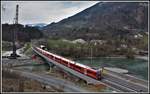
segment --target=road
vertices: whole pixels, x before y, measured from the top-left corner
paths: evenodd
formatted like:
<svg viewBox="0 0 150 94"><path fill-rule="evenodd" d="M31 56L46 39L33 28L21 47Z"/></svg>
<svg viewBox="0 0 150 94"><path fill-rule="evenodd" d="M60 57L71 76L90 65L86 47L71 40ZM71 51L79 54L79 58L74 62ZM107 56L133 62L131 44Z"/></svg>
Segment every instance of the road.
<svg viewBox="0 0 150 94"><path fill-rule="evenodd" d="M27 58L27 56L26 55L22 53L24 48L24 47L21 48L16 50L16 52L19 56ZM12 51L7 51L3 53L2 52L2 56L10 56L12 53Z"/></svg>
<svg viewBox="0 0 150 94"><path fill-rule="evenodd" d="M11 72L14 72L19 74L24 77L30 78L31 79L36 80L47 85L53 86L64 91L65 92L88 92L86 90L82 89L79 87L68 81L58 78L48 75L46 75L42 73L35 73L31 72L33 73L29 72L23 71L18 70L10 69Z"/></svg>

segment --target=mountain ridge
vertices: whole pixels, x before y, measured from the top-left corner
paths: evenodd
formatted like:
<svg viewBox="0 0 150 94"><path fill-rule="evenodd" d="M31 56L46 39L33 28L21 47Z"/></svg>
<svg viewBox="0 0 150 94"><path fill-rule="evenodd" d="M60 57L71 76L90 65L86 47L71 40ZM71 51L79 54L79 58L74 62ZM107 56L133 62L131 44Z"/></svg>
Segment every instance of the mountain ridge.
<svg viewBox="0 0 150 94"><path fill-rule="evenodd" d="M146 32L148 27L148 20L147 13L148 15L147 8L147 3L143 2L100 2L72 16L62 20L61 21L57 23L53 23L48 25L43 28L44 34L47 36L51 36L62 37L66 36L66 38L81 38L86 39L87 36L89 40L90 39L102 39L103 35L115 36L118 32L120 33L121 31L124 35L124 32L130 33L134 33L131 31L136 31L140 32L142 31Z"/></svg>

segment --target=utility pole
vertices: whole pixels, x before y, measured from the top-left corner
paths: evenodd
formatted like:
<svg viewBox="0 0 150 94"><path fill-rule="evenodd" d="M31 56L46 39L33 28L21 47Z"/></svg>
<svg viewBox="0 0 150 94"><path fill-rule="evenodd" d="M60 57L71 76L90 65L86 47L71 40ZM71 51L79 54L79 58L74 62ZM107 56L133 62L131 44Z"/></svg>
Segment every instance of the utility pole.
<svg viewBox="0 0 150 94"><path fill-rule="evenodd" d="M92 49L93 51L92 46L91 44L91 50L90 48L91 52L90 50L91 54L91 65L92 63L92 56L93 52Z"/></svg>
<svg viewBox="0 0 150 94"><path fill-rule="evenodd" d="M93 48L91 43L91 50L90 48L91 56L91 65L93 61L92 62L93 56ZM94 46L98 45L96 44L98 43L94 42Z"/></svg>
<svg viewBox="0 0 150 94"><path fill-rule="evenodd" d="M20 56L18 54L17 56L16 49L16 44L15 43L17 36L16 34L18 33L16 33L18 29L18 17L19 5L16 5L16 11L15 20L15 24L14 25L15 29L13 29L13 52L10 57L13 59L17 59L16 58Z"/></svg>

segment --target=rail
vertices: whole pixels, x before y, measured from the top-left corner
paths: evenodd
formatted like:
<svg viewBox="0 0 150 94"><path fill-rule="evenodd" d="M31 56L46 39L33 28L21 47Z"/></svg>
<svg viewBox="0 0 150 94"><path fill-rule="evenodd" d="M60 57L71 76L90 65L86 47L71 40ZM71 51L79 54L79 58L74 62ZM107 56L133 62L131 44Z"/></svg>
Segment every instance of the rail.
<svg viewBox="0 0 150 94"><path fill-rule="evenodd" d="M88 82L95 84L104 84L113 89L119 92L146 92L148 91L148 87L143 85L133 84L135 83L130 82L126 79L123 79L117 76L114 76L113 73L110 75L105 71L106 73L102 76L104 76L102 80L97 80L87 76L88 75L84 75L80 73L69 68L57 63L56 61L52 60L46 56L42 54L32 47L33 50L39 55L44 58L48 61L61 68L65 70L66 71L68 71L74 75ZM122 76L120 73L119 75L123 77L128 77L126 76Z"/></svg>

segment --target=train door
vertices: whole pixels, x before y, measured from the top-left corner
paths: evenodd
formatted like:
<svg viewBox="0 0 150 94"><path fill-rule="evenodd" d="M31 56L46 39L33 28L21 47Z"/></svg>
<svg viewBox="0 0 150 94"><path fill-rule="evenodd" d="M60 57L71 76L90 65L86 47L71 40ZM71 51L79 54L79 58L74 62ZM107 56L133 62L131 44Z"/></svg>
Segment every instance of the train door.
<svg viewBox="0 0 150 94"><path fill-rule="evenodd" d="M70 67L70 63L68 61L68 67Z"/></svg>
<svg viewBox="0 0 150 94"><path fill-rule="evenodd" d="M87 75L87 70L88 69L84 68L84 74Z"/></svg>

